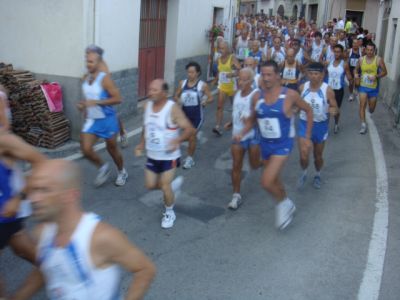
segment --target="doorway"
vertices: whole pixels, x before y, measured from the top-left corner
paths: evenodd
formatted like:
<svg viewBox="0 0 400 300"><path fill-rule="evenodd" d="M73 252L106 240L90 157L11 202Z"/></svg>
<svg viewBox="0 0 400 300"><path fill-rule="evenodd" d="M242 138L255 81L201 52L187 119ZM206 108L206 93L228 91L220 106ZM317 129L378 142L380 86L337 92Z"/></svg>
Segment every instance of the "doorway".
<svg viewBox="0 0 400 300"><path fill-rule="evenodd" d="M356 22L359 27L362 27L363 15L363 11L358 11L346 10L346 19L349 18L350 18L352 21L354 17L356 21Z"/></svg>
<svg viewBox="0 0 400 300"><path fill-rule="evenodd" d="M139 49L139 82L138 95L141 99L147 95L149 83L156 78L164 78L165 51L166 35L167 2L167 0L141 0L140 28Z"/></svg>

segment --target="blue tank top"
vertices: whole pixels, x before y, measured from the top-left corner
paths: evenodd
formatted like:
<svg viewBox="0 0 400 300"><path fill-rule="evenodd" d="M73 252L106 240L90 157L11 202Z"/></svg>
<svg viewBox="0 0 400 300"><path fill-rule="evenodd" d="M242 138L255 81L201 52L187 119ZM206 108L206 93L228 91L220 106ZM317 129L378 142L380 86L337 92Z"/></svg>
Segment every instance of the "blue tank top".
<svg viewBox="0 0 400 300"><path fill-rule="evenodd" d="M353 49L350 49L349 61L349 65L351 69L354 69L356 66L358 61L361 56L361 52L359 49L358 53L353 51Z"/></svg>
<svg viewBox="0 0 400 300"><path fill-rule="evenodd" d="M13 194L13 189L11 185L11 179L13 175L13 170L0 161L0 211L3 211L3 209L6 203L12 198ZM8 223L16 220L16 217L7 218L0 216L0 223Z"/></svg>
<svg viewBox="0 0 400 300"><path fill-rule="evenodd" d="M264 100L264 91L261 92L260 99L256 105L256 115L261 136L261 140L266 142L275 143L280 143L284 142L293 138L295 134L293 117L287 117L284 112L284 105L286 96L287 88L282 88L281 93L276 101L272 104L266 104Z"/></svg>
<svg viewBox="0 0 400 300"><path fill-rule="evenodd" d="M201 98L203 97L202 86L203 88L203 83L200 79L194 86L190 87L188 85L188 80L185 80L182 84L182 89L181 98L182 108L188 118L193 119L202 119L203 115L203 109L201 103Z"/></svg>

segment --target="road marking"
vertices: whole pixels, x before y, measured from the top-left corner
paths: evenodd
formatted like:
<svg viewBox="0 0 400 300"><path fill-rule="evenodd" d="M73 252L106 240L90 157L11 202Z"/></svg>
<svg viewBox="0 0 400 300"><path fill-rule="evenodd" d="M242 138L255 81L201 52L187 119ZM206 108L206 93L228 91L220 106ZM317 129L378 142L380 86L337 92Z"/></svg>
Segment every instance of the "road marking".
<svg viewBox="0 0 400 300"><path fill-rule="evenodd" d="M127 138L129 138L137 135L141 133L142 131L142 127L139 127L127 133ZM83 153L79 152L72 155L68 156L63 159L68 160L75 160L79 159L83 157ZM94 151L97 151L102 150L106 148L106 143L104 142L101 143L94 146Z"/></svg>
<svg viewBox="0 0 400 300"><path fill-rule="evenodd" d="M367 115L367 122L374 155L376 172L376 198L374 222L369 247L368 258L362 281L358 293L358 300L377 300L379 297L387 244L388 224L389 207L388 202L388 185L386 165L381 142L378 133L377 129L368 112Z"/></svg>

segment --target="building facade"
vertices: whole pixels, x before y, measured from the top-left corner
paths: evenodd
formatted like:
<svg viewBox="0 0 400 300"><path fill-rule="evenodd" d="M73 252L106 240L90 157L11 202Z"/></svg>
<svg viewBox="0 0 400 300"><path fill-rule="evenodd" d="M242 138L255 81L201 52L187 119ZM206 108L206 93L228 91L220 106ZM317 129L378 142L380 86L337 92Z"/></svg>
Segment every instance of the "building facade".
<svg viewBox="0 0 400 300"><path fill-rule="evenodd" d="M146 96L148 83L154 78L163 77L173 88L185 74L184 65L191 60L197 60L203 68L203 74L207 74L210 46L208 32L213 23L225 25L225 37L230 40L233 27L232 21L236 13L236 3L232 0L204 0L200 1L182 0L61 0L57 1L39 0L28 1L0 0L0 34L2 38L2 46L0 50L0 61L12 63L14 67L31 71L40 79L59 82L63 86L64 110L72 125L72 135L75 140L79 137L82 119L75 106L82 99L81 88L81 78L85 71L84 50L87 45L96 44L105 49L104 58L122 94L123 102L118 108L119 114L124 118L132 117L136 112L138 100Z"/></svg>

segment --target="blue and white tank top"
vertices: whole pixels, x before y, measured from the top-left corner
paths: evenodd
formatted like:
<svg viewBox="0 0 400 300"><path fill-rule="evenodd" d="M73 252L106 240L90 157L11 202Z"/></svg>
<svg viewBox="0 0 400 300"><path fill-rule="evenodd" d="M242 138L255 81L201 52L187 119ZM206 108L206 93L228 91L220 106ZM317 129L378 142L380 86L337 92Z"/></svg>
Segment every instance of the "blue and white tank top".
<svg viewBox="0 0 400 300"><path fill-rule="evenodd" d="M287 88L282 88L281 93L278 98L273 104L269 104L265 103L264 97L264 93L265 92L261 91L260 99L257 103L255 108L256 110L256 115L259 128L261 135L261 140L264 141L274 143L281 143L293 138L295 136L294 121L294 117L286 117L284 110L284 105L286 96Z"/></svg>
<svg viewBox="0 0 400 300"><path fill-rule="evenodd" d="M315 41L313 41L312 46L311 59L314 61L319 62L321 55L323 51L324 46L322 42L318 46Z"/></svg>
<svg viewBox="0 0 400 300"><path fill-rule="evenodd" d="M311 91L310 87L310 83L308 80L304 85L303 91L301 97L310 105L313 110L313 122L323 122L328 120L329 102L328 104L327 93L328 86L324 81L321 85L318 91ZM302 110L300 113L300 119L306 121L307 117L306 113Z"/></svg>
<svg viewBox="0 0 400 300"><path fill-rule="evenodd" d="M334 61L330 62L327 69L328 75L328 85L334 90L338 90L343 88L345 84L345 80L344 79L345 75L344 62L342 59L339 64L336 66L334 66Z"/></svg>
<svg viewBox="0 0 400 300"><path fill-rule="evenodd" d="M180 99L181 100L182 108L186 115L191 119L193 118L198 119L203 119L203 109L201 103L201 99L203 98L204 94L202 90L204 83L202 80L198 80L194 86L190 87L188 85L188 80L184 80L182 83L182 91Z"/></svg>
<svg viewBox="0 0 400 300"><path fill-rule="evenodd" d="M84 81L82 86L83 94L86 100L107 100L110 96L106 90L102 87L102 82L107 73L101 71L90 85L89 81L89 77ZM115 115L115 109L111 106L103 106L98 105L87 108L87 119L101 119L111 115Z"/></svg>
<svg viewBox="0 0 400 300"><path fill-rule="evenodd" d="M273 59L276 63L281 64L285 59L286 53L284 47L281 47L278 52L275 48L274 46L272 49L271 47L271 59Z"/></svg>
<svg viewBox="0 0 400 300"><path fill-rule="evenodd" d="M38 261L40 264L40 268L46 279L46 288L49 299L72 300L102 299L107 300L122 299L120 288L121 275L119 267L115 264L103 269L97 268L92 259L90 251L93 234L100 220L98 216L92 213L86 213L82 217L73 234L67 247L58 247L54 244L57 232L57 224L52 223L45 225L41 234L38 246Z"/></svg>
<svg viewBox="0 0 400 300"><path fill-rule="evenodd" d="M349 58L349 64L350 68L355 68L358 62L360 57L362 56L361 49L359 49L358 53L354 52L353 49L350 49Z"/></svg>

